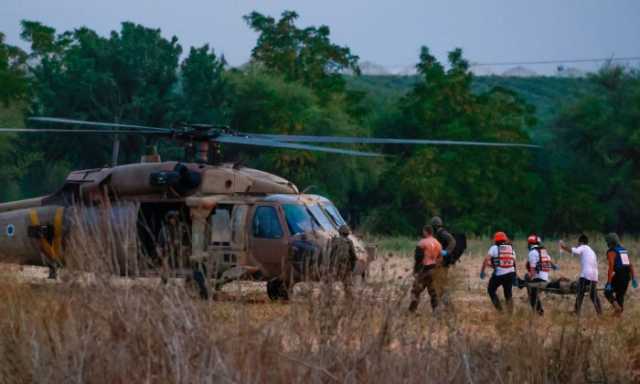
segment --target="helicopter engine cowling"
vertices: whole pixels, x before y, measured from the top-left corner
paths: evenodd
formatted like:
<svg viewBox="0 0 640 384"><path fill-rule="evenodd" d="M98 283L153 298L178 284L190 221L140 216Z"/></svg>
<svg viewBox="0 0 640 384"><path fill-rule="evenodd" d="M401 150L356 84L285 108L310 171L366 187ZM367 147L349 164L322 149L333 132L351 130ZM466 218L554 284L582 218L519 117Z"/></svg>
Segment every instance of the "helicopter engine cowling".
<svg viewBox="0 0 640 384"><path fill-rule="evenodd" d="M109 186L117 195L134 195L157 194L171 188L181 196L197 188L200 184L202 180L200 173L184 164L175 162L165 162L163 163L151 163L126 165L113 168L110 179Z"/></svg>

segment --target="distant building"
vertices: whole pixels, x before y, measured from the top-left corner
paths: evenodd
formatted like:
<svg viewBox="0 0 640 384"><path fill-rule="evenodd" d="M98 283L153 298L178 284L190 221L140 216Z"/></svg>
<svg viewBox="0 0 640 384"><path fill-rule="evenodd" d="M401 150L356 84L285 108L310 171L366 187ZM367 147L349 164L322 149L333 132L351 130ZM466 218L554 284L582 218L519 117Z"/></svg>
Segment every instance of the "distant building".
<svg viewBox="0 0 640 384"><path fill-rule="evenodd" d="M497 72L491 66L481 65L477 65L477 63L470 63L469 67L471 72L476 76L493 76L497 74Z"/></svg>
<svg viewBox="0 0 640 384"><path fill-rule="evenodd" d="M537 73L527 68L521 66L517 66L503 72L501 76L508 77L530 77L539 76Z"/></svg>
<svg viewBox="0 0 640 384"><path fill-rule="evenodd" d="M586 71L573 67L566 67L561 65L557 67L557 69L556 76L561 77L577 78L586 76Z"/></svg>
<svg viewBox="0 0 640 384"><path fill-rule="evenodd" d="M417 71L415 65L411 65L407 66L393 66L388 68L389 72L394 75L401 76L409 76L416 75Z"/></svg>
<svg viewBox="0 0 640 384"><path fill-rule="evenodd" d="M374 63L370 61L364 61L359 64L361 74L366 75L379 76L384 75L388 75L393 74L388 69L381 65Z"/></svg>

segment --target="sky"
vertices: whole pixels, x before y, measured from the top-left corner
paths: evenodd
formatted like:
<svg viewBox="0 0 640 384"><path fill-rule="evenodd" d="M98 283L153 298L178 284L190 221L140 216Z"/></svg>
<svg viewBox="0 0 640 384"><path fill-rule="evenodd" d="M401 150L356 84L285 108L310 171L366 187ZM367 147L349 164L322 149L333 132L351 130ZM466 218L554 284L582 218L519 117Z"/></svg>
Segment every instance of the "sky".
<svg viewBox="0 0 640 384"><path fill-rule="evenodd" d="M154 0L2 0L0 15L0 31L6 34L8 43L23 46L19 39L19 22L23 19L36 20L56 28L59 32L85 26L105 35L125 21L131 21L162 30L165 36L177 36L185 52L190 47L208 43L219 53L223 53L231 65L240 65L247 61L257 36L243 21L242 16L254 10L277 17L283 10L294 10L300 14L298 26L329 25L333 42L347 46L364 61L369 61L388 67L404 67L416 64L420 47L426 44L439 59L446 59L446 53L456 47L463 48L466 58L472 62L481 63L640 56L640 0L628 0L417 0L266 0L260 1L238 0L184 0L180 1ZM549 70L549 66L528 66L541 73ZM582 63L576 67L589 67Z"/></svg>

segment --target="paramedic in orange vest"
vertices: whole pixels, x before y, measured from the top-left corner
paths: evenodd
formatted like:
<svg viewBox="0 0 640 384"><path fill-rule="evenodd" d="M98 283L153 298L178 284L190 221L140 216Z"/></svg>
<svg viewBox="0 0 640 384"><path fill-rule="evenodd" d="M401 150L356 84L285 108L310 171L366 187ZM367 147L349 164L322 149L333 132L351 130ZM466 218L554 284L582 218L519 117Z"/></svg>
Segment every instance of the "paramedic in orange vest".
<svg viewBox="0 0 640 384"><path fill-rule="evenodd" d="M620 239L616 233L610 233L605 236L605 240L609 248L607 252L608 266L607 283L605 287L605 297L613 306L617 314L621 314L624 309L624 299L630 280L634 289L637 288L638 284L635 277L635 272L629 257L628 251L620 244Z"/></svg>
<svg viewBox="0 0 640 384"><path fill-rule="evenodd" d="M534 283L549 283L549 274L552 269L554 270L558 268L553 264L550 256L547 250L542 244L541 240L537 235L533 234L527 238L529 251L527 264L528 276L528 281ZM528 287L529 302L533 310L535 310L539 315L543 315L544 313L540 297L541 289L534 287Z"/></svg>
<svg viewBox="0 0 640 384"><path fill-rule="evenodd" d="M412 290L412 300L409 309L412 313L416 311L419 303L420 296L426 287L430 297L432 310L435 310L438 305L438 300L441 293L435 283L434 285L435 277L434 271L442 265L442 246L433 235L433 227L427 224L423 229L423 237L418 243L415 250L415 263L414 270L415 278Z"/></svg>
<svg viewBox="0 0 640 384"><path fill-rule="evenodd" d="M494 236L494 245L491 246L482 264L480 274L481 279L485 279L485 267L492 267L494 271L489 281L487 290L492 302L497 310L502 311L502 306L500 300L497 295L497 289L502 286L508 310L513 311L512 292L512 287L517 278L516 275L516 254L507 236L504 232L496 232Z"/></svg>

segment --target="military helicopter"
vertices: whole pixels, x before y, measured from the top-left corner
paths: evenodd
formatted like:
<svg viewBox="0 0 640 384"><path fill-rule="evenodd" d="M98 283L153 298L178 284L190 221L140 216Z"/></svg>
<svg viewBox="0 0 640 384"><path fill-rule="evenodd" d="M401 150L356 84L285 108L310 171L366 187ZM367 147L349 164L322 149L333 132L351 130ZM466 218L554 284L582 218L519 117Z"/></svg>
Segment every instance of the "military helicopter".
<svg viewBox="0 0 640 384"><path fill-rule="evenodd" d="M221 163L218 156L220 145L229 144L323 152L352 156L375 157L382 154L318 145L332 144L454 145L535 148L531 144L357 137L257 134L232 131L227 126L191 125L178 128L159 128L132 124L97 122L51 117L34 117L29 120L35 123L60 124L77 128L0 128L0 133L134 135L168 139L183 145L187 154L193 156L193 161L162 161L154 150L143 156L140 163L72 171L58 190L46 196L0 204L0 262L50 266L63 264L70 245L65 240L84 223L92 221L91 210L106 209L119 214L109 215L117 226L117 217L127 215L134 218L137 228L135 252L139 258L153 259L157 254L157 240L163 229L168 214L175 214L186 235L180 235L180 248L186 250L171 261L170 268L186 277L193 269L195 277L219 284L238 279L251 279L267 281L267 293L271 299L286 298L292 285L311 276L309 266L317 264L326 254L327 246L346 222L334 204L328 198L302 192L291 182L276 175L230 163ZM365 274L368 263L375 257L375 248L366 246L362 240L351 234L357 255L356 274ZM114 164L117 159L118 143L114 141ZM209 293L203 285L201 292L205 297Z"/></svg>

